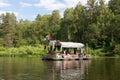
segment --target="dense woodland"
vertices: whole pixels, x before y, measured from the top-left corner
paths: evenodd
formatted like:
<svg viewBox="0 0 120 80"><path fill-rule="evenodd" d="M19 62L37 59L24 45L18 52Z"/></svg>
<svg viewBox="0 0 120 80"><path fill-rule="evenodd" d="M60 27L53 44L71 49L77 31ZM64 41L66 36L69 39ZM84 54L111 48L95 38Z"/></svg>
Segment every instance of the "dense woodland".
<svg viewBox="0 0 120 80"><path fill-rule="evenodd" d="M80 3L77 4L75 8L69 8L64 11L64 17L61 18L59 10L54 10L51 15L46 14L41 16L40 14L36 15L36 19L34 21L24 20L22 19L18 21L14 13L8 13L0 15L0 46L7 48L16 47L27 46L32 45L30 46L35 46L40 44L44 44L44 39L48 33L49 34L51 35L51 39L58 39L61 41L68 41L81 42L85 44L87 43L91 49L95 50L97 49L101 49L101 52L104 52L110 55L112 55L116 54L120 55L120 0L110 0L108 4L106 4L104 0L88 0L87 5L84 6Z"/></svg>

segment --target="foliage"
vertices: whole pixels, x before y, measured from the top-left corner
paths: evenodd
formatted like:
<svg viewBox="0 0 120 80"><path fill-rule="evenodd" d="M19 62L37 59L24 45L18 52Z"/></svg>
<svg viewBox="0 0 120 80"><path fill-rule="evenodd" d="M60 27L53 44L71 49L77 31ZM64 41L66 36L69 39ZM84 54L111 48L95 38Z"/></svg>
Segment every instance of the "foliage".
<svg viewBox="0 0 120 80"><path fill-rule="evenodd" d="M91 54L94 55L110 55L119 54L118 50L119 48L120 40L120 0L110 0L108 4L105 3L105 0L88 0L86 5L83 5L79 3L73 8L68 8L64 11L64 15L61 19L60 14L61 13L57 10L54 10L51 15L44 14L46 15L39 15L41 14L36 15L36 19L32 21L20 19L19 21L16 20L16 16L12 13L1 14L0 17L0 46L2 46L0 50L2 50L2 47L5 48L5 51L1 51L1 54L7 55L7 50L10 56L11 55L17 55L12 53L16 52L20 55L25 54L23 55L39 54L39 49L35 48L35 52L34 49L35 45L46 44L44 38L49 34L51 35L51 39L55 39L56 38L62 41L72 41L77 42L88 43L90 48L91 48ZM27 46L28 47L23 47L23 46ZM32 47L33 49L33 50L31 49Z"/></svg>
<svg viewBox="0 0 120 80"><path fill-rule="evenodd" d="M21 46L23 47L16 48L12 48L6 49L2 47L0 49L0 56L14 56L12 57L17 56L28 56L32 55L33 56L41 56L41 57L47 53L46 50L45 52L42 46L32 47L34 46Z"/></svg>
<svg viewBox="0 0 120 80"><path fill-rule="evenodd" d="M7 49L1 46L0 47L0 51L5 51Z"/></svg>
<svg viewBox="0 0 120 80"><path fill-rule="evenodd" d="M118 45L115 45L115 47L113 51L115 54L116 55L120 55L120 44L116 44Z"/></svg>

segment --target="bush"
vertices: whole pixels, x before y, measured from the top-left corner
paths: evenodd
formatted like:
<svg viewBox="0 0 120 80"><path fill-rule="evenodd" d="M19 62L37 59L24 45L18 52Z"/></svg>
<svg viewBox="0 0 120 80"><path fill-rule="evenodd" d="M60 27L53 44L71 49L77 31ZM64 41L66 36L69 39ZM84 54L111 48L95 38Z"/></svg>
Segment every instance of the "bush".
<svg viewBox="0 0 120 80"><path fill-rule="evenodd" d="M95 56L106 56L107 53L102 52L102 48L98 49L94 49L94 50L90 48L88 48L88 51L90 55Z"/></svg>
<svg viewBox="0 0 120 80"><path fill-rule="evenodd" d="M120 44L116 45L115 46L115 47L113 51L115 54L116 55L120 55Z"/></svg>
<svg viewBox="0 0 120 80"><path fill-rule="evenodd" d="M0 56L27 56L32 55L30 56L34 55L38 56L42 56L46 54L46 52L42 46L37 47L29 46L21 46L23 47L15 48L10 48L6 49L4 48L0 48Z"/></svg>
<svg viewBox="0 0 120 80"><path fill-rule="evenodd" d="M6 49L4 47L0 46L0 51L5 51Z"/></svg>

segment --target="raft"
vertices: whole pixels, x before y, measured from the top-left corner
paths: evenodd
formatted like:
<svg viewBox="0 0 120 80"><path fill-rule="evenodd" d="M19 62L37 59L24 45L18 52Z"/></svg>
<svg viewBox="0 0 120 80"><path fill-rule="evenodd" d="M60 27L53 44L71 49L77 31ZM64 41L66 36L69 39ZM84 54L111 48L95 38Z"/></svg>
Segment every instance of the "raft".
<svg viewBox="0 0 120 80"><path fill-rule="evenodd" d="M42 60L56 61L60 61L69 60L90 60L91 58L85 56L79 57L81 56L73 57L75 56L71 57L69 57L65 58L67 57L62 57L62 55L66 54L63 52L62 54L63 48L66 49L72 49L75 50L75 49L78 50L82 50L82 49L84 46L84 44L75 42L60 42L61 46L61 52L58 52L58 53L54 51L51 51L50 49L50 51L47 55L42 58ZM71 56L75 54L74 53L78 54L77 53L73 51L73 53L71 53L70 52ZM52 43L53 45L53 41L50 41L51 46L53 46ZM66 51L67 55L68 53L69 55L69 52L67 53L67 50ZM60 58L59 56L60 54ZM80 53L80 52L79 51L79 53ZM83 53L83 52L82 51L82 53ZM58 56L57 57L57 55L58 55Z"/></svg>
<svg viewBox="0 0 120 80"><path fill-rule="evenodd" d="M91 60L91 58L53 58L47 57L43 57L42 60L55 61L63 61L68 60L66 61L78 60Z"/></svg>

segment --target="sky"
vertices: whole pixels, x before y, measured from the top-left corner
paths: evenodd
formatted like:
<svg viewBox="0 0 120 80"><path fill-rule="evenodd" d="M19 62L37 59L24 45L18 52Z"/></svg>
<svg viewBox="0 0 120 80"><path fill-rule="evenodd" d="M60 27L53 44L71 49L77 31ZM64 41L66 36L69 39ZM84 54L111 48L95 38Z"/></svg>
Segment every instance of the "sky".
<svg viewBox="0 0 120 80"><path fill-rule="evenodd" d="M84 5L87 3L87 0L0 0L0 14L8 12L13 13L16 15L17 19L17 20L22 19L34 20L36 18L37 14L43 15L47 14L51 14L53 10L59 10L60 12L61 17L63 16L64 10L66 10L68 8L75 7L78 3L79 2ZM105 2L108 2L108 0L105 0Z"/></svg>

